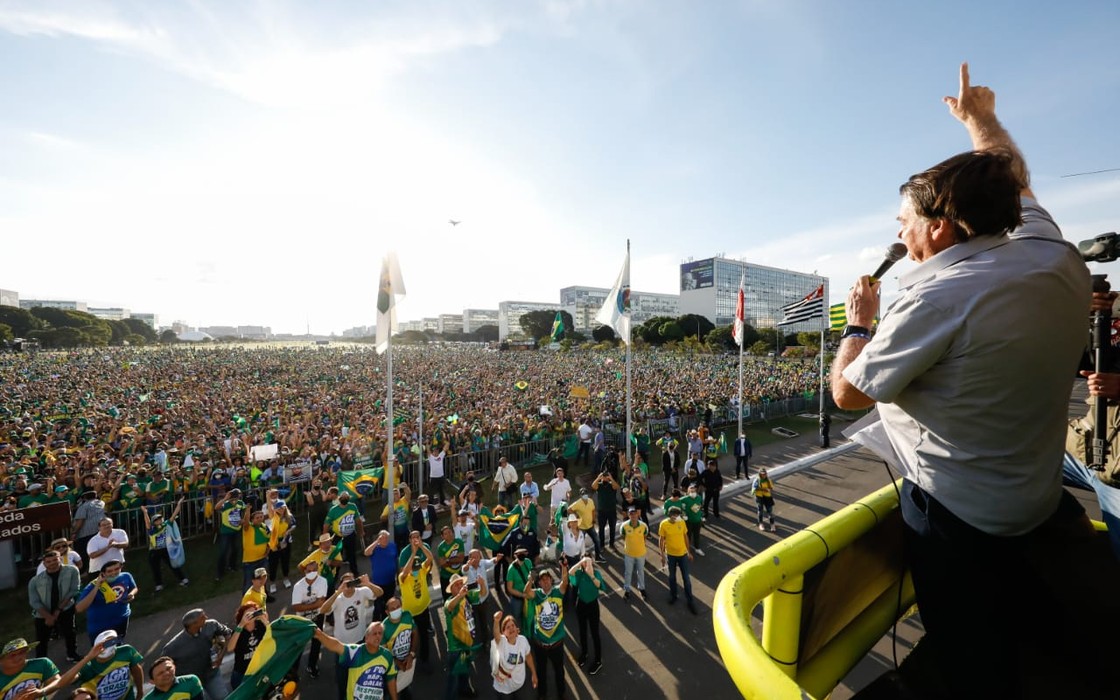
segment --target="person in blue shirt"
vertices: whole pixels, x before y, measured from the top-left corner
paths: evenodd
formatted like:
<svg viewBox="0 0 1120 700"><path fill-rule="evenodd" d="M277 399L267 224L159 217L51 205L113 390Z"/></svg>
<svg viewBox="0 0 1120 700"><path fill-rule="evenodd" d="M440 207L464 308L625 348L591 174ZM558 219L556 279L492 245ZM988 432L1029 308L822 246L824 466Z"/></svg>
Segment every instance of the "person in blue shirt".
<svg viewBox="0 0 1120 700"><path fill-rule="evenodd" d="M87 631L92 647L97 636L103 631L111 629L117 632L118 638L122 639L126 637L131 611L130 605L138 593L138 588L131 574L123 571L123 562L112 561L105 564L97 577L82 589L75 607L77 612L86 614Z"/></svg>

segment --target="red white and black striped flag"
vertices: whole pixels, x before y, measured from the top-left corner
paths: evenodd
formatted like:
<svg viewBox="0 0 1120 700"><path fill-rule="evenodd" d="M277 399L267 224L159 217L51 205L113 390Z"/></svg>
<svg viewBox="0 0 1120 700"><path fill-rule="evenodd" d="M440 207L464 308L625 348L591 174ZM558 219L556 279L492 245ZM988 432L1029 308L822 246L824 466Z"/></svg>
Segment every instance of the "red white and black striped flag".
<svg viewBox="0 0 1120 700"><path fill-rule="evenodd" d="M781 326L794 324L815 318L823 317L824 311L823 284L801 300L782 307L783 319L776 325Z"/></svg>

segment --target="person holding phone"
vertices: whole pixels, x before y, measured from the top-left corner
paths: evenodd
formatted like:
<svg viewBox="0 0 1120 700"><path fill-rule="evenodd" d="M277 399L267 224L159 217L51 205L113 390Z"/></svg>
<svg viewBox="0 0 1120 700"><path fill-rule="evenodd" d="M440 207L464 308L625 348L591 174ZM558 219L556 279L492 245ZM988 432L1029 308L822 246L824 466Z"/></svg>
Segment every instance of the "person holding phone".
<svg viewBox="0 0 1120 700"><path fill-rule="evenodd" d="M267 611L255 602L241 604L234 617L236 626L227 642L226 651L234 653L234 664L230 679L231 689L235 689L241 684L253 655L264 636L269 623Z"/></svg>

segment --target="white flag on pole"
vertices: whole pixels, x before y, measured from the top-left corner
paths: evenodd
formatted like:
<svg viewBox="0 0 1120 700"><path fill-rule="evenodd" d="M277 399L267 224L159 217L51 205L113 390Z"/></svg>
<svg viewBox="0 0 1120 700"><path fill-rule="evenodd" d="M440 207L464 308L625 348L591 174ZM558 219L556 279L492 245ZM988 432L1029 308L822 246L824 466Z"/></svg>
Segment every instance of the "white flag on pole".
<svg viewBox="0 0 1120 700"><path fill-rule="evenodd" d="M742 348L744 336L745 316L745 293L744 289L745 279L745 272L741 279L738 292L735 318L733 326L733 336L737 345Z"/></svg>
<svg viewBox="0 0 1120 700"><path fill-rule="evenodd" d="M377 299L376 346L377 353L383 353L388 347L390 336L397 331L396 313L395 309L397 297L405 297L405 289L395 253L389 252L383 260Z"/></svg>
<svg viewBox="0 0 1120 700"><path fill-rule="evenodd" d="M614 286L608 295L596 318L598 322L611 327L624 342L629 346L631 338L630 269L630 254L628 248L624 263Z"/></svg>

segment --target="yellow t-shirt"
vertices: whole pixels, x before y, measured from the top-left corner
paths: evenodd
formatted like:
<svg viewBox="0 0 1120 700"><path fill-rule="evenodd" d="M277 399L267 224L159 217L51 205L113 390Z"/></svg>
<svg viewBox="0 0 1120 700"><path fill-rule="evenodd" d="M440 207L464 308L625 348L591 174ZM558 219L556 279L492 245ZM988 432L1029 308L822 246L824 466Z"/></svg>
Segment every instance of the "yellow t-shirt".
<svg viewBox="0 0 1120 700"><path fill-rule="evenodd" d="M402 608L413 616L421 615L431 604L431 596L429 582L431 567L426 560L417 573L416 569L410 574L401 574L398 578L400 589Z"/></svg>
<svg viewBox="0 0 1120 700"><path fill-rule="evenodd" d="M263 590L259 592L251 587L245 592L241 601L241 605L244 605L248 603L255 603L262 609L266 609L267 597L266 593Z"/></svg>
<svg viewBox="0 0 1120 700"><path fill-rule="evenodd" d="M588 530L594 526L594 517L595 507L593 501L589 498L585 500L581 496L568 506L568 512L578 514L579 520L579 530Z"/></svg>
<svg viewBox="0 0 1120 700"><path fill-rule="evenodd" d="M243 542L243 563L255 562L267 558L269 545L270 535L267 528L263 524L259 526L252 525L242 530Z"/></svg>
<svg viewBox="0 0 1120 700"><path fill-rule="evenodd" d="M643 521L638 520L637 525L632 525L628 519L622 526L621 530L624 541L624 552L626 556L637 558L644 558L646 555L646 537L648 533L648 528Z"/></svg>
<svg viewBox="0 0 1120 700"><path fill-rule="evenodd" d="M688 554L687 537L687 527L683 519L678 519L675 523L668 519L664 519L659 525L659 535L664 541L666 555L673 556L684 556Z"/></svg>

